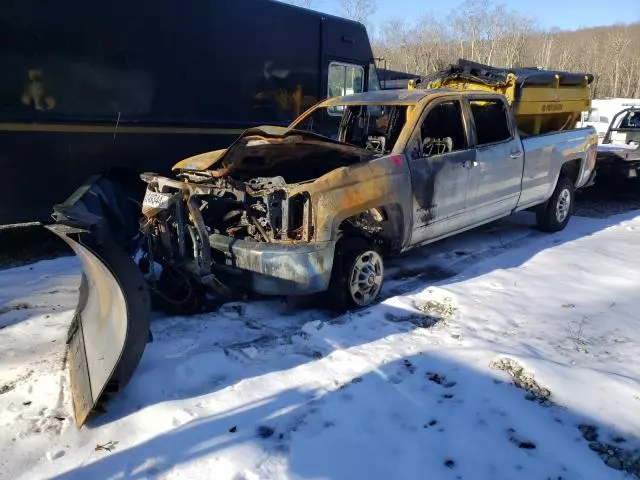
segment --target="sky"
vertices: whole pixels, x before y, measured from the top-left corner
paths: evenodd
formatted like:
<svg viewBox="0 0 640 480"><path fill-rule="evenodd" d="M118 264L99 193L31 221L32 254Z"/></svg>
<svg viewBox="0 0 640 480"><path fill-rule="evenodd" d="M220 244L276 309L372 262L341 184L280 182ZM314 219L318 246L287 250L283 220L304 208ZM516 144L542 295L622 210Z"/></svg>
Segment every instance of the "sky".
<svg viewBox="0 0 640 480"><path fill-rule="evenodd" d="M495 0L495 4L502 4L511 9L527 15L535 19L541 27L556 27L565 30L622 23L640 22L640 0L560 0ZM451 0L438 2L430 0L377 0L377 10L372 19L374 29L388 17L398 17L410 20L419 17L423 12L431 11L438 17L444 18L453 8L462 3L462 0ZM340 15L340 0L314 0L314 9Z"/></svg>

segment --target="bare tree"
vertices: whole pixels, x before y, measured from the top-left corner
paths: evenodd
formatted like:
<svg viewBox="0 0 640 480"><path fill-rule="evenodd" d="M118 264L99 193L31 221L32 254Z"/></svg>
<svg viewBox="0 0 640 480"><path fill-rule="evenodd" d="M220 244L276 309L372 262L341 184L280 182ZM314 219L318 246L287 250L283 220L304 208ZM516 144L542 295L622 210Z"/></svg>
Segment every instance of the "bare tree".
<svg viewBox="0 0 640 480"><path fill-rule="evenodd" d="M375 13L377 6L375 0L340 0L343 12L347 18L366 24L370 18Z"/></svg>
<svg viewBox="0 0 640 480"><path fill-rule="evenodd" d="M537 66L541 68L590 73L595 75L591 90L593 97L623 96L639 98L640 92L640 23L564 31L538 28L533 20L518 12L488 0L466 0L461 6L444 19L432 13L426 13L412 23L400 18L387 20L383 25L378 36L374 38L374 49L377 57L384 57L386 68L419 74L430 74L461 58L503 67Z"/></svg>
<svg viewBox="0 0 640 480"><path fill-rule="evenodd" d="M446 34L441 22L432 14L423 14L417 21L414 27L409 32L408 40L410 40L411 46L409 50L414 62L414 69L413 73L418 74L422 72L429 72L437 70L442 66L438 64L439 50Z"/></svg>
<svg viewBox="0 0 640 480"><path fill-rule="evenodd" d="M611 62L612 70L613 96L618 96L620 88L622 60L624 59L626 49L631 45L631 39L625 36L625 31L617 31L612 33L608 36L607 47L607 56Z"/></svg>
<svg viewBox="0 0 640 480"><path fill-rule="evenodd" d="M381 31L382 40L386 48L387 56L394 56L394 66L399 63L399 68L404 71L408 72L410 68L408 52L406 48L410 38L409 27L405 21L401 19L390 19L383 27Z"/></svg>
<svg viewBox="0 0 640 480"><path fill-rule="evenodd" d="M549 68L551 61L551 55L553 50L555 37L551 32L542 32L539 36L539 40L537 49L534 56L535 60L535 65L540 68L547 69Z"/></svg>

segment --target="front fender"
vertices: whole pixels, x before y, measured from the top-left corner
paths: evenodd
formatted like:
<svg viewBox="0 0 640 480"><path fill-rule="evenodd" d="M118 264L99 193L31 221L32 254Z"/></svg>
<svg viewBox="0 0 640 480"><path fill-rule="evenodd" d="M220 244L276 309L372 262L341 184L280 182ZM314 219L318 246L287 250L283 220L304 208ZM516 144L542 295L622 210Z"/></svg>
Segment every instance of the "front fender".
<svg viewBox="0 0 640 480"><path fill-rule="evenodd" d="M404 217L411 206L411 182L406 159L400 155L392 155L364 163L337 169L325 175L306 187L311 197L315 231L314 236L317 241L333 241L337 239L338 229L343 220L369 209L386 205L399 205Z"/></svg>

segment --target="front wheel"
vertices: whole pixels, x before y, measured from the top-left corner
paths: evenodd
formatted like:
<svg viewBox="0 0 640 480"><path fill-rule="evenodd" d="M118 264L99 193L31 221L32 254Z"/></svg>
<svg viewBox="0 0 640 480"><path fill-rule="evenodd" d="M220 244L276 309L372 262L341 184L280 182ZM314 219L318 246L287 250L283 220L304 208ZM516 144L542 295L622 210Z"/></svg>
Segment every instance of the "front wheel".
<svg viewBox="0 0 640 480"><path fill-rule="evenodd" d="M563 230L568 223L571 216L574 204L575 196L574 186L572 181L565 177L560 177L554 191L545 208L537 213L537 225L542 231L551 232L555 232Z"/></svg>
<svg viewBox="0 0 640 480"><path fill-rule="evenodd" d="M382 257L376 248L369 242L362 238L351 238L347 237L341 239L337 244L328 296L333 308L339 310L365 307L372 304L379 296L382 286L384 274L384 265Z"/></svg>

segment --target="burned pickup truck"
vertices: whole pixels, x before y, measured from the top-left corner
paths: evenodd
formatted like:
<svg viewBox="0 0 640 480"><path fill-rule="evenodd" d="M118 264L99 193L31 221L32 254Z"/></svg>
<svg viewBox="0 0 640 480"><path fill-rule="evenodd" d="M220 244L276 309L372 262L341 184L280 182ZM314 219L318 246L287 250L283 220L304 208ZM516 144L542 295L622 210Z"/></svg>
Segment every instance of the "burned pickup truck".
<svg viewBox="0 0 640 480"><path fill-rule="evenodd" d="M504 96L491 92L438 89L418 89L370 92L323 101L299 117L288 128L266 127L249 129L226 149L202 154L176 163L174 179L146 173L142 176L147 188L141 207L118 193L118 186L99 178L86 184L65 203L55 208L58 224L48 227L68 242L81 257L85 274L74 328L70 335L73 395L77 421L80 426L97 403L119 391L130 378L146 343L151 299L186 310L195 310L201 299L211 294L228 295L240 288L270 295L291 295L330 292L328 303L339 308L364 307L377 300L384 278L384 258L472 228L522 210L535 210L539 227L546 231L562 231L571 217L575 189L584 186L593 176L597 139L594 128L577 129L520 138L513 113Z"/></svg>

